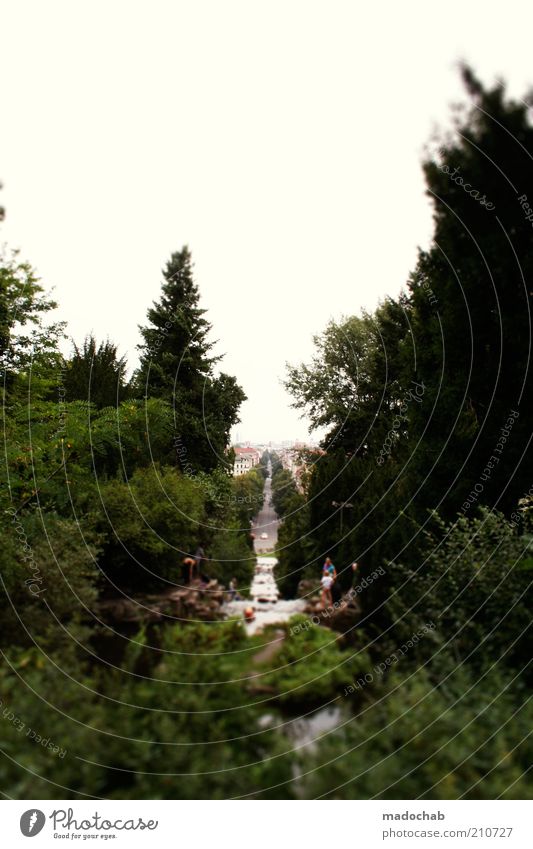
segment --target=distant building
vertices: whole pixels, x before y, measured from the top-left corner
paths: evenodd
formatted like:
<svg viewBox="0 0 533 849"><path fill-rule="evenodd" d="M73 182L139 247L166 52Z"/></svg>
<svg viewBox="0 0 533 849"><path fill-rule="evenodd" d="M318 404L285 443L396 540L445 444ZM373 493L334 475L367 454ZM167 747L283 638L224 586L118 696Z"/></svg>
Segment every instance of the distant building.
<svg viewBox="0 0 533 849"><path fill-rule="evenodd" d="M303 492L305 487L304 480L312 466L325 452L314 445L309 443L299 442L295 442L291 448L284 448L277 452L284 469L290 472L294 478L298 491Z"/></svg>
<svg viewBox="0 0 533 849"><path fill-rule="evenodd" d="M234 446L235 457L233 475L238 476L244 474L249 471L260 463L261 455L258 450L249 446Z"/></svg>

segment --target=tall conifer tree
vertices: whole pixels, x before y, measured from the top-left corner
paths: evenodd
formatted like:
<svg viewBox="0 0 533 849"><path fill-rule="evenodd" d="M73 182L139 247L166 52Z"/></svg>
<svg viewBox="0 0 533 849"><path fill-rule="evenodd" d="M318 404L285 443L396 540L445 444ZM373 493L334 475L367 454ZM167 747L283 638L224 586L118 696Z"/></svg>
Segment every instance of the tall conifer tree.
<svg viewBox="0 0 533 849"><path fill-rule="evenodd" d="M466 67L462 74L473 105L458 118L456 132L444 141L438 154L424 165L427 185L434 209L434 241L429 250L422 252L410 285L414 308L413 327L417 378L427 387L421 405L414 406L411 426L412 460L422 487L418 496L421 504L440 508L444 515L466 514L482 503L510 511L531 485L531 433L529 418L533 405L532 340L533 249L533 131L526 103L509 101L501 84L486 91ZM470 507L464 507L470 495Z"/></svg>
<svg viewBox="0 0 533 849"><path fill-rule="evenodd" d="M222 358L211 354L213 343L207 338L212 327L199 303L199 290L194 280L192 258L187 246L180 251L173 253L164 270L161 298L148 311L149 324L140 328L142 337L140 365L134 379L135 391L145 397L159 397L172 405L174 410L176 459L178 465L194 472L210 470L223 463L231 427L238 421L238 408L246 396L233 377L223 374L215 377L214 366Z"/></svg>
<svg viewBox="0 0 533 849"><path fill-rule="evenodd" d="M193 279L191 253L186 245L181 251L173 253L163 272L162 294L159 302L154 302L147 314L149 325L140 328L143 342L139 347L141 354L140 365L137 375L138 388L151 397L161 397L170 402L175 395L179 400L184 390L201 393L203 379L210 374L217 358L209 356L212 345L207 339L211 326L205 317L205 311L199 305L199 290Z"/></svg>

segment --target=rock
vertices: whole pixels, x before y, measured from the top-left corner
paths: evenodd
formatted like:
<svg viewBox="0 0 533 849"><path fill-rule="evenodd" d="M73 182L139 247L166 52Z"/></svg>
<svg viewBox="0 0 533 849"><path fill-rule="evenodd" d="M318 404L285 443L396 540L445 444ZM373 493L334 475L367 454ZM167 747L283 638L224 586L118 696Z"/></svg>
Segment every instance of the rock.
<svg viewBox="0 0 533 849"><path fill-rule="evenodd" d="M345 595L339 602L330 609L329 614L325 619L323 624L335 631L343 635L352 636L359 621L361 613L361 609L356 597Z"/></svg>
<svg viewBox="0 0 533 849"><path fill-rule="evenodd" d="M174 618L211 621L221 619L223 615L221 610L224 600L224 589L214 580L207 585L197 582L189 587L174 588L162 594L129 599L122 597L101 602L96 606L96 612L104 622L118 623L123 622L137 622L141 624L160 621L166 616Z"/></svg>
<svg viewBox="0 0 533 849"><path fill-rule="evenodd" d="M320 593L320 581L313 579L304 579L300 581L297 590L297 597L300 598L311 599L311 597L317 597L317 593Z"/></svg>

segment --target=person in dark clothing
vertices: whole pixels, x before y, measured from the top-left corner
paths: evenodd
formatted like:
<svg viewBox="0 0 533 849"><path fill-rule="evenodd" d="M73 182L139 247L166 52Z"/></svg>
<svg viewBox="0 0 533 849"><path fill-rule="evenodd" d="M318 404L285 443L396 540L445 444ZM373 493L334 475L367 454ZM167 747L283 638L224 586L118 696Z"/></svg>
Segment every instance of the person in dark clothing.
<svg viewBox="0 0 533 849"><path fill-rule="evenodd" d="M343 594L342 589L338 580L335 580L332 585L330 590L332 598L333 603L338 603L341 599Z"/></svg>

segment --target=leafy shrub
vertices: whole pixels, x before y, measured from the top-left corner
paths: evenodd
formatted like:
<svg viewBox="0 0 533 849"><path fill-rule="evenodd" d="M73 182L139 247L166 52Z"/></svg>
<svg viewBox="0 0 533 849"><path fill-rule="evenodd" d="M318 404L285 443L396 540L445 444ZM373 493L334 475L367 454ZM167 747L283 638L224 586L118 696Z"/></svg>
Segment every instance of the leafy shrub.
<svg viewBox="0 0 533 849"><path fill-rule="evenodd" d="M96 600L99 572L96 561L99 548L99 536L88 526L50 514L32 513L12 518L7 536L8 541L7 550L10 567L4 576L5 606L2 618L1 637L4 646L10 642L29 644L33 641L48 648L68 646L70 633L77 633L77 625L91 620L93 604Z"/></svg>
<svg viewBox="0 0 533 849"><path fill-rule="evenodd" d="M127 483L117 480L110 481L101 487L102 506L100 514L100 528L106 533L107 541L104 551L103 565L107 574L124 586L146 586L158 584L162 581L181 581L183 557L195 551L205 531L206 518L205 511L206 492L198 482L183 475L174 468L155 466L147 469L137 469Z"/></svg>
<svg viewBox="0 0 533 849"><path fill-rule="evenodd" d="M388 570L392 584L388 607L394 623L392 638L397 641L409 636L423 623L433 619L443 642L450 641L457 660L467 660L478 668L484 667L505 656L505 662L522 670L531 656L526 637L531 626L531 612L527 594L532 580L528 562L529 538L518 534L517 530L503 515L483 509L478 517L473 519L461 518L451 525L438 522L439 534L428 535L425 558L416 570L405 564L391 564ZM389 648L383 640L383 651Z"/></svg>
<svg viewBox="0 0 533 849"><path fill-rule="evenodd" d="M243 689L250 644L238 623L165 628L160 659L150 679L133 673L139 646L133 648L123 670L67 670L68 675L44 661L36 650L12 656L9 661L20 677L6 666L0 670L0 689L5 717L0 713L1 746L5 754L0 761L0 786L7 787L14 798L74 798L88 795L109 798L226 798L253 793L276 797L276 791L267 788L291 780L292 752L284 739L274 730L261 729L258 721L264 710L261 704L253 705ZM32 728L66 752L62 757L25 734L26 728ZM8 718L11 711L24 723L23 732Z"/></svg>
<svg viewBox="0 0 533 849"><path fill-rule="evenodd" d="M333 699L341 690L349 685L369 665L368 656L363 652L343 653L339 647L338 640L331 630L317 626L307 616L299 615L291 618L290 623L284 627L286 636L280 651L275 657L274 670L266 674L262 683L273 688L276 692L276 700L285 706L318 706Z"/></svg>
<svg viewBox="0 0 533 849"><path fill-rule="evenodd" d="M402 679L399 668L374 691L374 700L344 728L327 736L312 759L305 762L305 769L315 768L305 789L310 799L326 793L330 798L345 799L363 798L410 799L416 798L455 799L533 798L533 784L527 774L533 753L530 738L533 710L524 690L507 690L508 684L497 674L477 680L460 668L441 686L433 688L429 674L421 669Z"/></svg>

